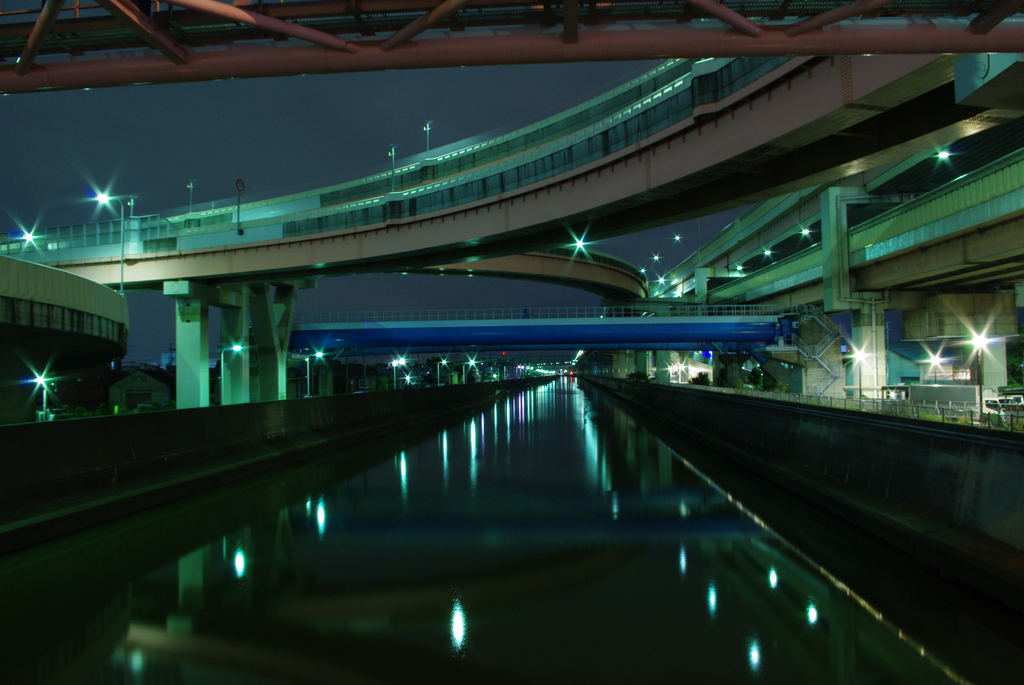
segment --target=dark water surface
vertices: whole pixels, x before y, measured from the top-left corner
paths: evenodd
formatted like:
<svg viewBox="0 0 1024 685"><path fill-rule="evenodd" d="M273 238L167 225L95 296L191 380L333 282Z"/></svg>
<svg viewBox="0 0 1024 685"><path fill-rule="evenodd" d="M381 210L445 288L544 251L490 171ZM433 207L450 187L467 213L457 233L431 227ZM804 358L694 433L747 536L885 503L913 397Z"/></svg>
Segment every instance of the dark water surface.
<svg viewBox="0 0 1024 685"><path fill-rule="evenodd" d="M3 633L1 682L162 683L216 684L445 682L528 683L971 683L845 588L841 569L820 569L808 554L791 549L609 400L580 390L570 378L537 389L502 400L467 418L338 451L337 458L197 497L0 560Z"/></svg>

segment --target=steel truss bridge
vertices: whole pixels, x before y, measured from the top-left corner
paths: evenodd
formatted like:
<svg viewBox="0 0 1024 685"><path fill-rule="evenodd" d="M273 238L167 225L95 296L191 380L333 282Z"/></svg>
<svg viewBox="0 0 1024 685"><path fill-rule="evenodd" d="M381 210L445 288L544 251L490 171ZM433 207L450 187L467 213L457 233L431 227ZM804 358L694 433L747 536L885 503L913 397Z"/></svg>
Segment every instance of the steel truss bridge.
<svg viewBox="0 0 1024 685"><path fill-rule="evenodd" d="M757 0L629 0L528 3L499 0L427 0L267 1L237 0L232 4L210 0L41 0L0 0L0 93L302 74L524 63L741 56L899 54L1014 52L1024 51L1024 17L1021 0Z"/></svg>

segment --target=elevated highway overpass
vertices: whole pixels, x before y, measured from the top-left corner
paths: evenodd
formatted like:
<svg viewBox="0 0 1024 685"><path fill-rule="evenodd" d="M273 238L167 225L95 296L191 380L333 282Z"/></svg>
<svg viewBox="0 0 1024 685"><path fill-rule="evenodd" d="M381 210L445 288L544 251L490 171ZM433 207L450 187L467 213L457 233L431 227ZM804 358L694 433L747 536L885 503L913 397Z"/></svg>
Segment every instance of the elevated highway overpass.
<svg viewBox="0 0 1024 685"><path fill-rule="evenodd" d="M225 342L243 339L249 318L260 337L261 359L284 357L292 305L303 279L346 273L425 269L542 249L576 247L585 255L590 242L835 180L1010 120L1017 114L997 107L956 105L953 94L953 58L930 56L874 57L737 59L714 62L673 61L591 102L517 132L374 177L268 201L171 217L130 217L124 227L118 222L36 231L31 247L21 235L8 235L0 253L16 253L107 283L123 282L124 288L160 288L178 300L179 393L189 397L193 387L201 405L208 354L202 341L208 306L228 309ZM278 364L280 383L261 383L261 388L283 389L283 363Z"/></svg>

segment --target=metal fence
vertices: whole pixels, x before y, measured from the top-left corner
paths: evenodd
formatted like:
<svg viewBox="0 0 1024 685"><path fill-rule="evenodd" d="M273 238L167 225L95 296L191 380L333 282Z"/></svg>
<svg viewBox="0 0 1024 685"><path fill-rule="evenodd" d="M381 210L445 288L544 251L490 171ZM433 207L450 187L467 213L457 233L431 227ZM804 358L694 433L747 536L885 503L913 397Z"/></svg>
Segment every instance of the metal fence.
<svg viewBox="0 0 1024 685"><path fill-rule="evenodd" d="M997 412L979 411L977 403L950 402L914 403L906 401L807 395L794 393L783 393L709 386L687 385L686 387L706 391L830 408L850 410L885 415L1004 430L1015 432L1024 431L1024 414L1013 412Z"/></svg>

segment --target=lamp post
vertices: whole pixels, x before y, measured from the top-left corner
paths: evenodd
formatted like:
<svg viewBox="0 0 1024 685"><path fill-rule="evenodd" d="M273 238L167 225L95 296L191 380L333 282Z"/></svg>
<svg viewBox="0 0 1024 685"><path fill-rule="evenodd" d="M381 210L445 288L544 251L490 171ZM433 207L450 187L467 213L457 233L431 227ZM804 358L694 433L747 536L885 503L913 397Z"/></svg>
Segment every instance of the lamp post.
<svg viewBox="0 0 1024 685"><path fill-rule="evenodd" d="M398 388L397 383L397 369L400 364L404 366L406 362L406 358L400 358L392 361L391 363L393 370L394 387L397 391Z"/></svg>
<svg viewBox="0 0 1024 685"><path fill-rule="evenodd" d="M448 366L447 360L442 358L438 363L437 368L437 385L440 385L441 376L440 375L440 369L442 365Z"/></svg>
<svg viewBox="0 0 1024 685"><path fill-rule="evenodd" d="M987 345L990 341L984 334L973 336L971 343L974 347L977 354L978 375L979 419L984 412L984 392L983 365L984 355Z"/></svg>
<svg viewBox="0 0 1024 685"><path fill-rule="evenodd" d="M464 365L463 370L463 384L466 384L466 380L467 366L471 366L475 367L476 363L475 359L470 358Z"/></svg>
<svg viewBox="0 0 1024 685"><path fill-rule="evenodd" d="M937 355L930 355L930 363L932 368L933 374L933 384L937 384L937 371L941 363L941 358Z"/></svg>
<svg viewBox="0 0 1024 685"><path fill-rule="evenodd" d="M310 361L311 357L307 356L305 359L306 367L306 398L313 396L311 381L311 372ZM325 355L321 350L312 355L315 359L320 359Z"/></svg>
<svg viewBox="0 0 1024 685"><path fill-rule="evenodd" d="M430 136L431 124L434 122L431 120L427 120L423 128L426 134L426 149L425 158L429 157L430 147Z"/></svg>
<svg viewBox="0 0 1024 685"><path fill-rule="evenodd" d="M192 213L193 209L193 197L194 179L189 179L186 187L188 188L189 192L189 213Z"/></svg>
<svg viewBox="0 0 1024 685"><path fill-rule="evenodd" d="M858 373L858 391L857 398L859 402L862 402L862 372L863 362L867 355L863 350L854 350L854 358Z"/></svg>
<svg viewBox="0 0 1024 685"><path fill-rule="evenodd" d="M120 208L120 278L119 293L123 295L124 291L124 271L125 249L125 237L126 231L124 211L124 203L120 197L113 197L103 193L96 195L96 200L102 204L107 205L111 202L117 202ZM135 195L128 196L129 212L129 218L131 218L133 213Z"/></svg>
<svg viewBox="0 0 1024 685"><path fill-rule="evenodd" d="M220 386L221 395L220 402L222 406L225 404L225 399L227 394L225 390L225 353L229 350L236 352L242 351L243 347L238 344L226 348L222 348L220 355L220 372L221 376L220 381Z"/></svg>
<svg viewBox="0 0 1024 685"><path fill-rule="evenodd" d="M47 405L47 398L48 392L47 383L48 379L43 376L37 376L34 381L42 388L43 400L42 421L48 421L49 419Z"/></svg>
<svg viewBox="0 0 1024 685"><path fill-rule="evenodd" d="M397 144L391 143L389 150L389 156L391 160L390 190L392 193L395 189L395 175L396 153Z"/></svg>

